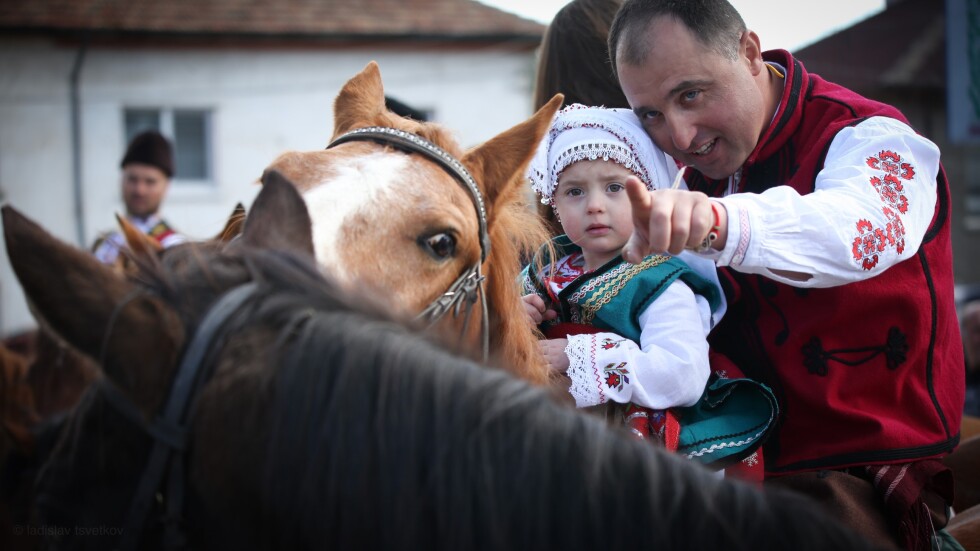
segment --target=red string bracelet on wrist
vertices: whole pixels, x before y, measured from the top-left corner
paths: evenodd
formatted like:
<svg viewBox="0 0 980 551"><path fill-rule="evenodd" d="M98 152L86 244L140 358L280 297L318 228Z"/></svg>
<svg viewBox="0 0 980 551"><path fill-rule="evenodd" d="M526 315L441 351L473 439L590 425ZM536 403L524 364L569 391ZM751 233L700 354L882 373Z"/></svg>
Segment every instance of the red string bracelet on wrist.
<svg viewBox="0 0 980 551"><path fill-rule="evenodd" d="M709 251L713 242L718 238L720 229L720 216L718 212L716 203L713 201L710 202L714 220L714 224L707 235L697 248L693 250L698 253L703 253Z"/></svg>

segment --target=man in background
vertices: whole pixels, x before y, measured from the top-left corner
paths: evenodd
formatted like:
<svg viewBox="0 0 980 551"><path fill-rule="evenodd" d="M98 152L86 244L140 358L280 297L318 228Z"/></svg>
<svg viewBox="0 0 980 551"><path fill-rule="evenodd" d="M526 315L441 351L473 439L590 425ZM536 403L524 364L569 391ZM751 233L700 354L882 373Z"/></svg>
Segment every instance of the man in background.
<svg viewBox="0 0 980 551"><path fill-rule="evenodd" d="M173 172L173 153L171 143L159 132L151 130L139 134L131 141L121 162L122 174L121 190L128 221L156 241L164 248L186 241L185 237L177 233L158 213L168 190ZM117 228L100 236L93 246L93 253L102 263L114 264L120 250L126 247L125 239Z"/></svg>

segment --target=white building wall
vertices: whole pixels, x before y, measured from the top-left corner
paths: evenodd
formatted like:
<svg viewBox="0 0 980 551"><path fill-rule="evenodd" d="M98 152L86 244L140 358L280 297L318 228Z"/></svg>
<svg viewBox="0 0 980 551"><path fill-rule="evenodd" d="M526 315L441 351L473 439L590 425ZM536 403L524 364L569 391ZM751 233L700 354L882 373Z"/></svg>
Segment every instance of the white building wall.
<svg viewBox="0 0 980 551"><path fill-rule="evenodd" d="M249 205L259 189L255 184L265 167L282 151L324 148L332 132L332 103L341 86L373 59L379 62L386 93L412 106L433 111L435 120L455 131L464 146L476 145L530 116L534 53L488 49L473 51L343 49L339 51L196 49L109 49L93 47L85 53L80 80L82 176L84 200L84 246L90 245L99 232L112 228L114 212L123 212L119 192L119 163L125 148L123 111L131 107L212 109L213 186L191 186L174 180L162 210L167 220L193 238L208 238L218 233L237 201ZM69 77L77 52L40 41L0 38L0 199L19 209L60 238L79 245L74 214L69 97ZM2 244L0 244L0 337L34 326Z"/></svg>

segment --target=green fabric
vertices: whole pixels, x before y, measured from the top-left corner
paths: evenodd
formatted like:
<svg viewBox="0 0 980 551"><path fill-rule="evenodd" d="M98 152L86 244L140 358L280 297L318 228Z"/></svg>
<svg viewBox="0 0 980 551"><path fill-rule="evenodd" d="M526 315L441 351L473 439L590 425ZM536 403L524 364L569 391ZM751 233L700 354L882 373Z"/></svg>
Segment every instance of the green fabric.
<svg viewBox="0 0 980 551"><path fill-rule="evenodd" d="M721 303L720 291L714 283L697 274L683 260L665 255L649 255L638 266L628 263L618 256L592 273L584 275L566 287L559 295L559 318L550 323L570 322L583 323L611 332L638 343L642 329L639 323L639 315L672 283L680 279L695 293L706 297L713 312ZM551 260L548 247L542 247L533 263L525 267L522 277L525 293L537 293L547 300L548 296L544 285L532 270L534 266L549 266L555 261L582 250L564 234L551 240L556 258Z"/></svg>
<svg viewBox="0 0 980 551"><path fill-rule="evenodd" d="M594 326L638 343L641 335L639 316L672 282L679 280L707 299L713 311L719 307L721 301L720 292L716 285L696 273L681 259L664 255L650 255L639 265L628 264L619 256L593 272L579 277L558 294L561 304L551 305L559 311L559 317L551 323L571 322ZM702 396L694 406L673 409L680 424L677 453L719 470L743 459L757 449L774 424L778 410L777 402L771 388L746 378L723 379L713 374ZM536 267L550 266L554 261L581 250L564 235L552 239L551 245L556 255L552 260L548 246L542 247L533 262L525 267L520 279L525 293L535 293L551 303L543 282L538 280Z"/></svg>
<svg viewBox="0 0 980 551"><path fill-rule="evenodd" d="M712 375L703 395L694 406L672 409L678 417L680 427L679 442L677 452L703 464L711 464L713 468L722 468L743 459L756 449L775 421L778 411L778 406L773 392L765 385L746 378L724 379Z"/></svg>
<svg viewBox="0 0 980 551"><path fill-rule="evenodd" d="M937 551L965 551L965 549L953 536L948 533L946 529L941 529L936 531L936 538L933 542L933 549Z"/></svg>

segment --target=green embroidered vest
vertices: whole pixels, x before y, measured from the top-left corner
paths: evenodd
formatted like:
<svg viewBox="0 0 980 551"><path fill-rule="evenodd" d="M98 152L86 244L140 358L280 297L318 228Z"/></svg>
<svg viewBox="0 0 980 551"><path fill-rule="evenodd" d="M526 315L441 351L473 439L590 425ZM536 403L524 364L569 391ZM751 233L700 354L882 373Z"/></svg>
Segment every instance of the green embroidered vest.
<svg viewBox="0 0 980 551"><path fill-rule="evenodd" d="M671 283L680 280L691 288L694 293L705 297L713 311L721 305L720 289L710 281L699 275L682 260L668 255L649 255L640 264L632 265L618 256L595 271L583 274L567 285L558 295L560 303L552 305L559 314L557 319L546 323L553 324L568 322L591 325L639 343L641 330L639 316ZM553 262L582 250L562 234L540 249L535 258L522 272L522 283L525 294L536 293L549 302L550 295L538 272L551 273Z"/></svg>

